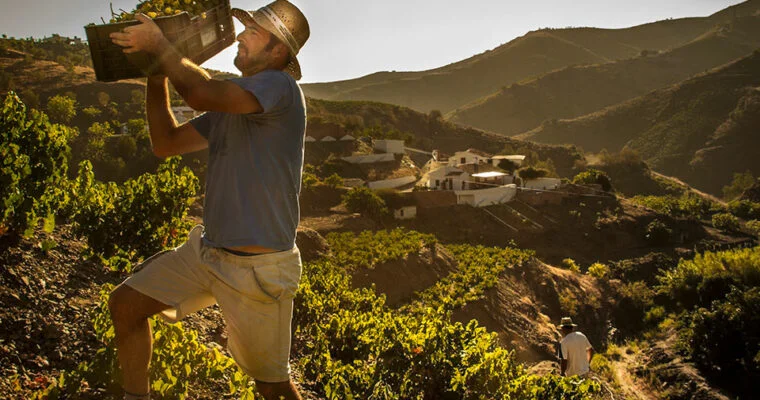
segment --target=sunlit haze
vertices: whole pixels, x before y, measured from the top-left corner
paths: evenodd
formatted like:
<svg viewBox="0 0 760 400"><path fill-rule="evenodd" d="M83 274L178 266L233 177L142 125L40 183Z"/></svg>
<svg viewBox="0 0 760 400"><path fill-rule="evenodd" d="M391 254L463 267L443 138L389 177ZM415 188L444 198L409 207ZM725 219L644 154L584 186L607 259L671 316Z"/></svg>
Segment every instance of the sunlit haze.
<svg viewBox="0 0 760 400"><path fill-rule="evenodd" d="M311 37L299 56L304 76L302 82L319 82L351 79L379 71L413 71L430 69L461 60L493 48L535 29L588 26L607 28L622 28L669 18L705 16L742 1L730 0L642 0L638 1L594 0L573 1L559 0L514 1L508 0L402 0L371 1L365 0L294 0L310 21ZM110 14L109 1L83 0L52 1L44 0L9 1L0 0L0 32L15 37L44 37L55 33L67 36L85 37L83 26L92 22L101 23L100 17L107 19ZM207 62L203 66L224 71L237 72L232 62L237 48L232 46ZM132 10L138 0L112 0L114 10ZM264 5L266 1L258 2L231 0L232 7L255 9ZM236 31L243 27L236 21Z"/></svg>

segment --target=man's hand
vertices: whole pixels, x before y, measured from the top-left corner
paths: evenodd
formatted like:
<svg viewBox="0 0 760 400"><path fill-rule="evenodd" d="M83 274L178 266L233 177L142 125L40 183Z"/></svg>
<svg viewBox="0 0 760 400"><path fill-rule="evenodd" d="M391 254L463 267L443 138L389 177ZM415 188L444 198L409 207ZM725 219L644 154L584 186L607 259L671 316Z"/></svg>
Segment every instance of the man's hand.
<svg viewBox="0 0 760 400"><path fill-rule="evenodd" d="M163 52L167 46L171 46L171 44L158 26L153 20L144 14L140 13L135 16L137 20L141 22L140 24L129 26L123 29L122 32L116 32L109 34L112 42L124 48L123 52L128 54L143 51L150 54L157 55Z"/></svg>

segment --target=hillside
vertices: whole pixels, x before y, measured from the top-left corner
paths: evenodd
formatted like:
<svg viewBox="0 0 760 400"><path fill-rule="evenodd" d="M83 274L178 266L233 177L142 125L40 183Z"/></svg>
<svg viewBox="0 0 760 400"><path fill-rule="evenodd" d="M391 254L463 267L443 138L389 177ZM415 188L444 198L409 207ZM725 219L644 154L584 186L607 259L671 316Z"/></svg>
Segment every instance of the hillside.
<svg viewBox="0 0 760 400"><path fill-rule="evenodd" d="M552 121L517 137L545 143L572 143L593 152L603 149L617 151L625 146L635 150L658 172L678 177L694 187L715 194L730 181L732 173L749 169L756 175L760 169L753 151L757 146L756 124L757 88L760 84L760 50L751 55L691 79L585 116L568 120Z"/></svg>
<svg viewBox="0 0 760 400"><path fill-rule="evenodd" d="M747 55L760 46L760 16L740 18L718 25L694 40L677 48L665 52L649 51L624 60L602 64L568 67L548 73L527 82L514 84L494 94L462 107L447 115L447 120L512 136L537 127L544 121L577 117L644 94L652 90L679 82L692 76Z"/></svg>
<svg viewBox="0 0 760 400"><path fill-rule="evenodd" d="M533 152L536 159L543 160L551 159L558 174L565 177L572 176L575 172L575 165L583 156L572 146L549 145L519 140L471 128L465 128L448 122L433 114L424 114L402 106L372 102L350 101L330 101L308 98L307 102L309 121L307 133L318 131L322 133L354 132L377 129L381 131L398 131L409 136L408 146L427 151L437 149L446 154L452 154L456 151L474 148L495 154L504 153L527 154Z"/></svg>
<svg viewBox="0 0 760 400"><path fill-rule="evenodd" d="M303 85L306 94L311 97L333 100L370 100L402 105L425 112L436 109L444 113L498 91L502 87L541 75L551 71L573 65L603 63L637 56L644 50L652 52L665 51L688 43L703 34L714 25L739 16L752 15L760 8L760 2L752 0L707 17L679 19L655 22L625 29L598 29L592 28L550 29L531 32L496 48L455 63L432 70L415 72L382 72L355 79Z"/></svg>

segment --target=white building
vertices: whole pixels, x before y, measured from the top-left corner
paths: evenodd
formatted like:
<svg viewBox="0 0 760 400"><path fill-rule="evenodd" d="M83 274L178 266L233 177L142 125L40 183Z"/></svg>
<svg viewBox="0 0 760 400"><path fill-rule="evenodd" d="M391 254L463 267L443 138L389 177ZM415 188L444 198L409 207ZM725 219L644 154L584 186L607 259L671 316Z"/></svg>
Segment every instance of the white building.
<svg viewBox="0 0 760 400"><path fill-rule="evenodd" d="M383 153L381 154L358 155L343 157L341 159L349 163L354 164L367 164L383 162L391 162L395 160L394 154L388 153Z"/></svg>
<svg viewBox="0 0 760 400"><path fill-rule="evenodd" d="M378 151L386 153L399 154L405 154L404 140L391 140L383 139L381 140L373 140L373 148Z"/></svg>
<svg viewBox="0 0 760 400"><path fill-rule="evenodd" d="M395 220L396 219L412 219L416 217L417 212L417 208L414 204L409 206L404 206L393 210Z"/></svg>
<svg viewBox="0 0 760 400"><path fill-rule="evenodd" d="M465 204L477 207L482 207L490 205L506 203L514 199L517 192L517 188L515 184L512 184L503 186L486 189L474 190L456 190L457 204Z"/></svg>
<svg viewBox="0 0 760 400"><path fill-rule="evenodd" d="M448 166L444 166L428 173L423 179L421 183L428 188L435 190L445 190L466 189L466 184L469 179L469 175L464 171L456 167Z"/></svg>
<svg viewBox="0 0 760 400"><path fill-rule="evenodd" d="M413 175L409 175L409 176L368 182L367 183L368 188L375 190L382 189L393 189L413 183L418 179Z"/></svg>
<svg viewBox="0 0 760 400"><path fill-rule="evenodd" d="M491 155L482 151L471 148L465 151L456 152L448 158L448 166L458 166L464 164L476 164L489 162Z"/></svg>
<svg viewBox="0 0 760 400"><path fill-rule="evenodd" d="M528 179L523 180L523 187L528 189L545 190L553 190L558 188L561 184L561 178L553 178L544 177L540 178L526 180Z"/></svg>

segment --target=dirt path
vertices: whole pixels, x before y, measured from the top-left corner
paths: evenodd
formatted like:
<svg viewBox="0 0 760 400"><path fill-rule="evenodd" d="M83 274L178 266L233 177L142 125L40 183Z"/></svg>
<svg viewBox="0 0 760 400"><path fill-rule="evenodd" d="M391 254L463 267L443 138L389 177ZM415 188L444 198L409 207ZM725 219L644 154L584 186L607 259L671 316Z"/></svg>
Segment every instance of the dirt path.
<svg viewBox="0 0 760 400"><path fill-rule="evenodd" d="M655 400L659 398L649 391L642 382L641 382L630 372L629 368L636 365L635 356L626 354L623 348L620 361L612 361L613 370L615 374L615 378L620 387L620 391L624 395L623 399L648 400Z"/></svg>

